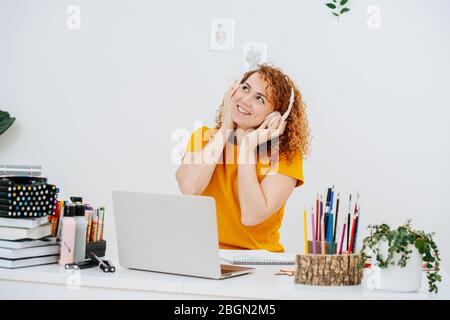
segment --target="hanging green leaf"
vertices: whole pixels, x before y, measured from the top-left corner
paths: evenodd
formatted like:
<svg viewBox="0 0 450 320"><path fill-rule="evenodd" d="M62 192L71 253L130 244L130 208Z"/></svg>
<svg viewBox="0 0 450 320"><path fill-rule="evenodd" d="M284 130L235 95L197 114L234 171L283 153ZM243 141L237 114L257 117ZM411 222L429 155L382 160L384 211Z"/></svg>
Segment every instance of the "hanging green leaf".
<svg viewBox="0 0 450 320"><path fill-rule="evenodd" d="M14 117L10 117L9 113L4 111L1 111L0 109L0 135L2 134L14 123L15 119Z"/></svg>
<svg viewBox="0 0 450 320"><path fill-rule="evenodd" d="M332 14L339 17L339 14L338 14L334 12L332 12Z"/></svg>
<svg viewBox="0 0 450 320"><path fill-rule="evenodd" d="M342 14L349 11L351 10L348 8L343 8L340 13Z"/></svg>
<svg viewBox="0 0 450 320"><path fill-rule="evenodd" d="M328 3L325 5L332 9L336 9L336 5L332 3Z"/></svg>
<svg viewBox="0 0 450 320"><path fill-rule="evenodd" d="M340 4L341 6L345 5L348 1L349 0L341 0Z"/></svg>

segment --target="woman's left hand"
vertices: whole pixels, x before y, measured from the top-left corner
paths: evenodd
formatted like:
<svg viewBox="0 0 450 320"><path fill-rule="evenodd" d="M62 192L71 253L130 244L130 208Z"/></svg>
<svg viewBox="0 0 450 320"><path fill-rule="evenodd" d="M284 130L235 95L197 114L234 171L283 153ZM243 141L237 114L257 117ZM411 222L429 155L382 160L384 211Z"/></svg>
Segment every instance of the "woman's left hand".
<svg viewBox="0 0 450 320"><path fill-rule="evenodd" d="M253 149L259 145L276 138L283 134L287 124L286 120L282 120L281 116L276 116L276 119L269 125L273 117L267 117L264 121L256 130L252 129L247 130L246 134L241 142L244 142Z"/></svg>

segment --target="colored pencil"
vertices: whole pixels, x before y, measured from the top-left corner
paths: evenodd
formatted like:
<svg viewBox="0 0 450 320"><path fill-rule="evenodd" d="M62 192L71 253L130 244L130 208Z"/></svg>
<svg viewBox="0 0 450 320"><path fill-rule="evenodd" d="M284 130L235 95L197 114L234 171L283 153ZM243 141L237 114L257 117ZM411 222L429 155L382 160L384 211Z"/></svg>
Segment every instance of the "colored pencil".
<svg viewBox="0 0 450 320"><path fill-rule="evenodd" d="M312 249L314 256L316 253L316 243L315 239L316 235L315 230L316 229L314 217L314 209L313 207L311 216L312 228Z"/></svg>
<svg viewBox="0 0 450 320"><path fill-rule="evenodd" d="M308 242L307 225L307 213L305 208L304 211L304 237L305 251L305 255L308 255Z"/></svg>
<svg viewBox="0 0 450 320"><path fill-rule="evenodd" d="M331 214L330 215L330 229L329 227L330 231L329 230L330 234L329 236L330 248L330 254L332 255L334 253L333 248L334 250L333 235L333 228L332 230L333 222L333 216L335 215Z"/></svg>
<svg viewBox="0 0 450 320"><path fill-rule="evenodd" d="M347 232L346 245L346 249L348 253L349 247L349 240L350 228L351 210L351 195L350 193L349 200L348 214L347 219Z"/></svg>
<svg viewBox="0 0 450 320"><path fill-rule="evenodd" d="M320 215L319 219L320 223L321 223L323 215L323 205L322 196L320 196ZM322 229L320 227L319 230L319 235L318 240L320 241L322 233Z"/></svg>
<svg viewBox="0 0 450 320"><path fill-rule="evenodd" d="M318 239L318 231L319 225L318 227L319 217L319 196L317 193L316 202L316 212L315 231L315 238L312 240L317 241Z"/></svg>
<svg viewBox="0 0 450 320"><path fill-rule="evenodd" d="M321 251L322 255L325 255L325 240L324 236L325 238L324 225L324 219L322 219L321 222Z"/></svg>
<svg viewBox="0 0 450 320"><path fill-rule="evenodd" d="M356 215L354 215L352 221L352 225L350 235L350 236L349 253L353 253L353 249L354 235L356 223Z"/></svg>
<svg viewBox="0 0 450 320"><path fill-rule="evenodd" d="M326 239L327 242L331 242L332 237L331 232L332 234L333 218L333 214L331 213L329 214L328 215L328 221L326 223L327 226Z"/></svg>
<svg viewBox="0 0 450 320"><path fill-rule="evenodd" d="M359 204L358 206L356 219L355 232L354 239L353 250L355 253L357 245L357 241L358 229L360 216L359 209Z"/></svg>
<svg viewBox="0 0 450 320"><path fill-rule="evenodd" d="M333 238L333 242L337 241L336 240L337 227L338 219L339 203L339 192L337 198L336 210L336 214L334 226Z"/></svg>
<svg viewBox="0 0 450 320"><path fill-rule="evenodd" d="M344 238L345 233L346 229L346 225L344 222L344 224L341 237L341 241L339 251L339 255L342 255L342 250Z"/></svg>

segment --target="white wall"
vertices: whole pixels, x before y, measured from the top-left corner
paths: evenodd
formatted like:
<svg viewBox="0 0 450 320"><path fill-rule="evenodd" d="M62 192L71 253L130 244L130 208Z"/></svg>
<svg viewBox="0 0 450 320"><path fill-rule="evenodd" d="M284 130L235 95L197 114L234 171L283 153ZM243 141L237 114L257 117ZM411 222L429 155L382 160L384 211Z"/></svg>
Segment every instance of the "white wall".
<svg viewBox="0 0 450 320"><path fill-rule="evenodd" d="M347 198L349 192L360 190L363 228L369 223L387 222L396 225L411 217L416 227L436 232L445 265L449 269L449 232L450 130L448 124L450 116L450 22L447 16L450 11L450 2L445 0L410 0L406 1L368 0L350 1L351 10L338 24L321 1L256 1L100 1L0 0L0 108L10 111L17 119L13 127L0 138L0 164L42 164L50 181L59 185L63 196L81 195L90 203L107 206L106 236L110 243L110 255L116 256L111 190L116 189L178 193L174 173L177 166L171 162L171 150L176 145L170 135L177 127L192 130L195 120L212 125L216 107L230 81L240 76L242 71L242 45L244 41L264 41L268 43L268 61L290 74L304 94L313 137L312 155L304 164L306 184L295 191L288 203L282 231L282 241L289 251L302 250L301 216L304 205L310 207L316 194L332 184ZM209 52L209 20L216 17L234 19L236 23L235 48L234 52ZM66 9L71 3L81 7L81 31L71 31L66 28ZM369 30L366 25L368 5L378 5L382 13L381 30Z"/></svg>

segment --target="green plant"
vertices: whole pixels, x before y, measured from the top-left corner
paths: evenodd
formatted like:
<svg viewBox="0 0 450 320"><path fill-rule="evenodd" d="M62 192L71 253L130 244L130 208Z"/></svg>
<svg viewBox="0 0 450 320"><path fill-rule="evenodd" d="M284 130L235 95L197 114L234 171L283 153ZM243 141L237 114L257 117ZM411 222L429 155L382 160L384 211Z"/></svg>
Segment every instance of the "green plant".
<svg viewBox="0 0 450 320"><path fill-rule="evenodd" d="M362 255L362 263L364 263L368 257L365 252L369 248L375 256L371 258L376 260L377 264L380 268L387 268L391 265L395 265L394 256L395 253L399 254L400 258L397 264L401 267L405 267L410 254L412 251L407 249L409 244L414 245L418 250L427 269L427 275L429 286L429 292L439 292L436 283L441 281L441 276L439 275L440 267L439 269L440 260L439 251L436 244L433 239L434 233L426 233L422 231L418 231L411 228L411 220L408 220L406 224L400 226L395 230L391 230L387 224L373 225L369 225L370 235L363 240ZM380 241L388 241L388 257L384 259L379 246Z"/></svg>
<svg viewBox="0 0 450 320"><path fill-rule="evenodd" d="M332 9L332 14L337 17L339 21L340 16L345 13L350 11L350 8L346 7L348 6L348 0L332 0L332 2L329 2L325 4L328 8Z"/></svg>
<svg viewBox="0 0 450 320"><path fill-rule="evenodd" d="M2 134L14 123L15 119L14 117L10 117L9 113L5 111L1 111L0 109L0 135Z"/></svg>

